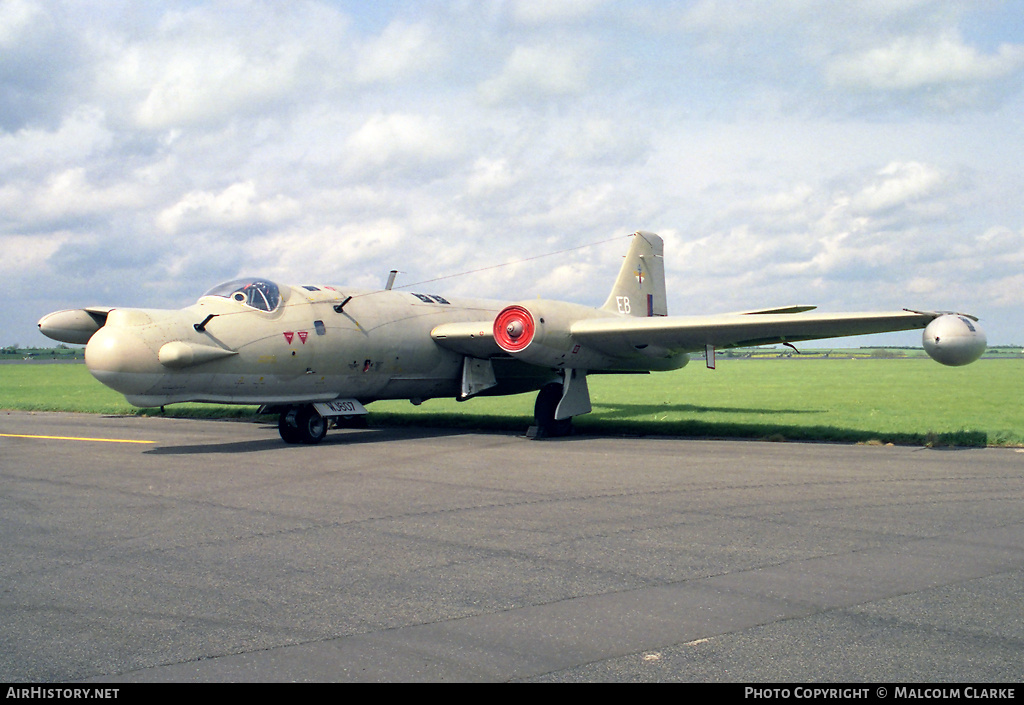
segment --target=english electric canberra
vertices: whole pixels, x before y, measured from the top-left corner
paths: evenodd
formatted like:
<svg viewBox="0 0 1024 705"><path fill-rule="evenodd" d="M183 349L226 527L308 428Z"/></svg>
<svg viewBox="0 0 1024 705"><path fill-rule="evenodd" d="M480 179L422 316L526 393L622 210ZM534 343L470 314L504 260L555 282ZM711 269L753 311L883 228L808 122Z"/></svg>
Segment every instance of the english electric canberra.
<svg viewBox="0 0 1024 705"><path fill-rule="evenodd" d="M684 367L693 353L703 353L712 368L716 350L922 328L926 353L943 365L960 366L980 358L987 341L975 317L958 313L911 310L857 313L810 313L814 306L789 306L707 316L667 316L662 238L649 232L637 232L606 302L599 308L552 300L500 301L458 298L388 289L365 290L323 285L285 286L263 278L243 278L215 286L190 307L178 310L90 307L49 313L38 322L41 333L61 342L87 345L85 355L90 374L138 407L156 407L184 401L260 405L279 413L279 434L288 443L317 443L324 438L331 420L366 414L365 405L379 399L407 399L417 404L429 398L516 394L538 390L535 409L537 436L558 436L570 433L572 418L591 411L587 374L667 371Z"/></svg>

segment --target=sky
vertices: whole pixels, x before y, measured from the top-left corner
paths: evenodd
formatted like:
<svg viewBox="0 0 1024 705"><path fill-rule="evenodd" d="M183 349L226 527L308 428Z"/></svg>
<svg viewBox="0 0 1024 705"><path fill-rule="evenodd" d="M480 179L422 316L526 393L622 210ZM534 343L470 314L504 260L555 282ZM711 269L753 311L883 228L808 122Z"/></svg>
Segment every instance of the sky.
<svg viewBox="0 0 1024 705"><path fill-rule="evenodd" d="M261 276L285 283L384 287L390 269L400 270L397 286L426 282L427 293L515 300L552 297L597 306L604 302L634 230L654 231L664 237L670 314L691 315L810 303L824 311L953 310L978 315L991 344L1024 344L1024 13L1019 2L994 0L694 0L690 1L514 0L123 2L0 0L0 345L48 345L35 322L49 311L93 305L169 308L188 306L215 284L241 276ZM869 339L879 344L920 345L920 334L907 332Z"/></svg>

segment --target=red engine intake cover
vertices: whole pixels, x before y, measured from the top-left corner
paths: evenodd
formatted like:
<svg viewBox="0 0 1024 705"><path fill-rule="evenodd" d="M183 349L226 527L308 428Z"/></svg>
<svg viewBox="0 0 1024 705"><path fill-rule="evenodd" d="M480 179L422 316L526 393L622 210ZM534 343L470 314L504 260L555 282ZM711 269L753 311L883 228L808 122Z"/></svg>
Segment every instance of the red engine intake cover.
<svg viewBox="0 0 1024 705"><path fill-rule="evenodd" d="M516 305L511 305L502 310L495 318L493 326L493 333L495 341L504 350L511 353L518 352L526 348L534 338L535 330L535 323L532 315L526 308Z"/></svg>

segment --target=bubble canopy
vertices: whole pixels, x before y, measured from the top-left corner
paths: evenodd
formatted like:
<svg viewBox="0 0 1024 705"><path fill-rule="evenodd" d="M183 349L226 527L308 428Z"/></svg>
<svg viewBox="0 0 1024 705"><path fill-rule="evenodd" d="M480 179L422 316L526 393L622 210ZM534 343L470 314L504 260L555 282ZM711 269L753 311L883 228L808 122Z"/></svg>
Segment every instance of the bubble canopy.
<svg viewBox="0 0 1024 705"><path fill-rule="evenodd" d="M206 292L203 296L215 296L232 299L255 309L269 312L274 310L281 304L281 296L279 286L270 280L257 278L245 278L234 280L217 285Z"/></svg>

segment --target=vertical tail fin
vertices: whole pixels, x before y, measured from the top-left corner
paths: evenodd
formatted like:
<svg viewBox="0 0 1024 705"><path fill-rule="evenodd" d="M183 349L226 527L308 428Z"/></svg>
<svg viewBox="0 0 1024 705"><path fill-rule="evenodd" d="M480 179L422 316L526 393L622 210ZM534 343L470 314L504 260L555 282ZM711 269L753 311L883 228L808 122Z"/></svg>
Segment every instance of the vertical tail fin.
<svg viewBox="0 0 1024 705"><path fill-rule="evenodd" d="M665 284L663 252L663 239L654 233L640 231L633 235L633 241L607 300L601 308L608 311L640 317L659 316L667 316L667 304Z"/></svg>

